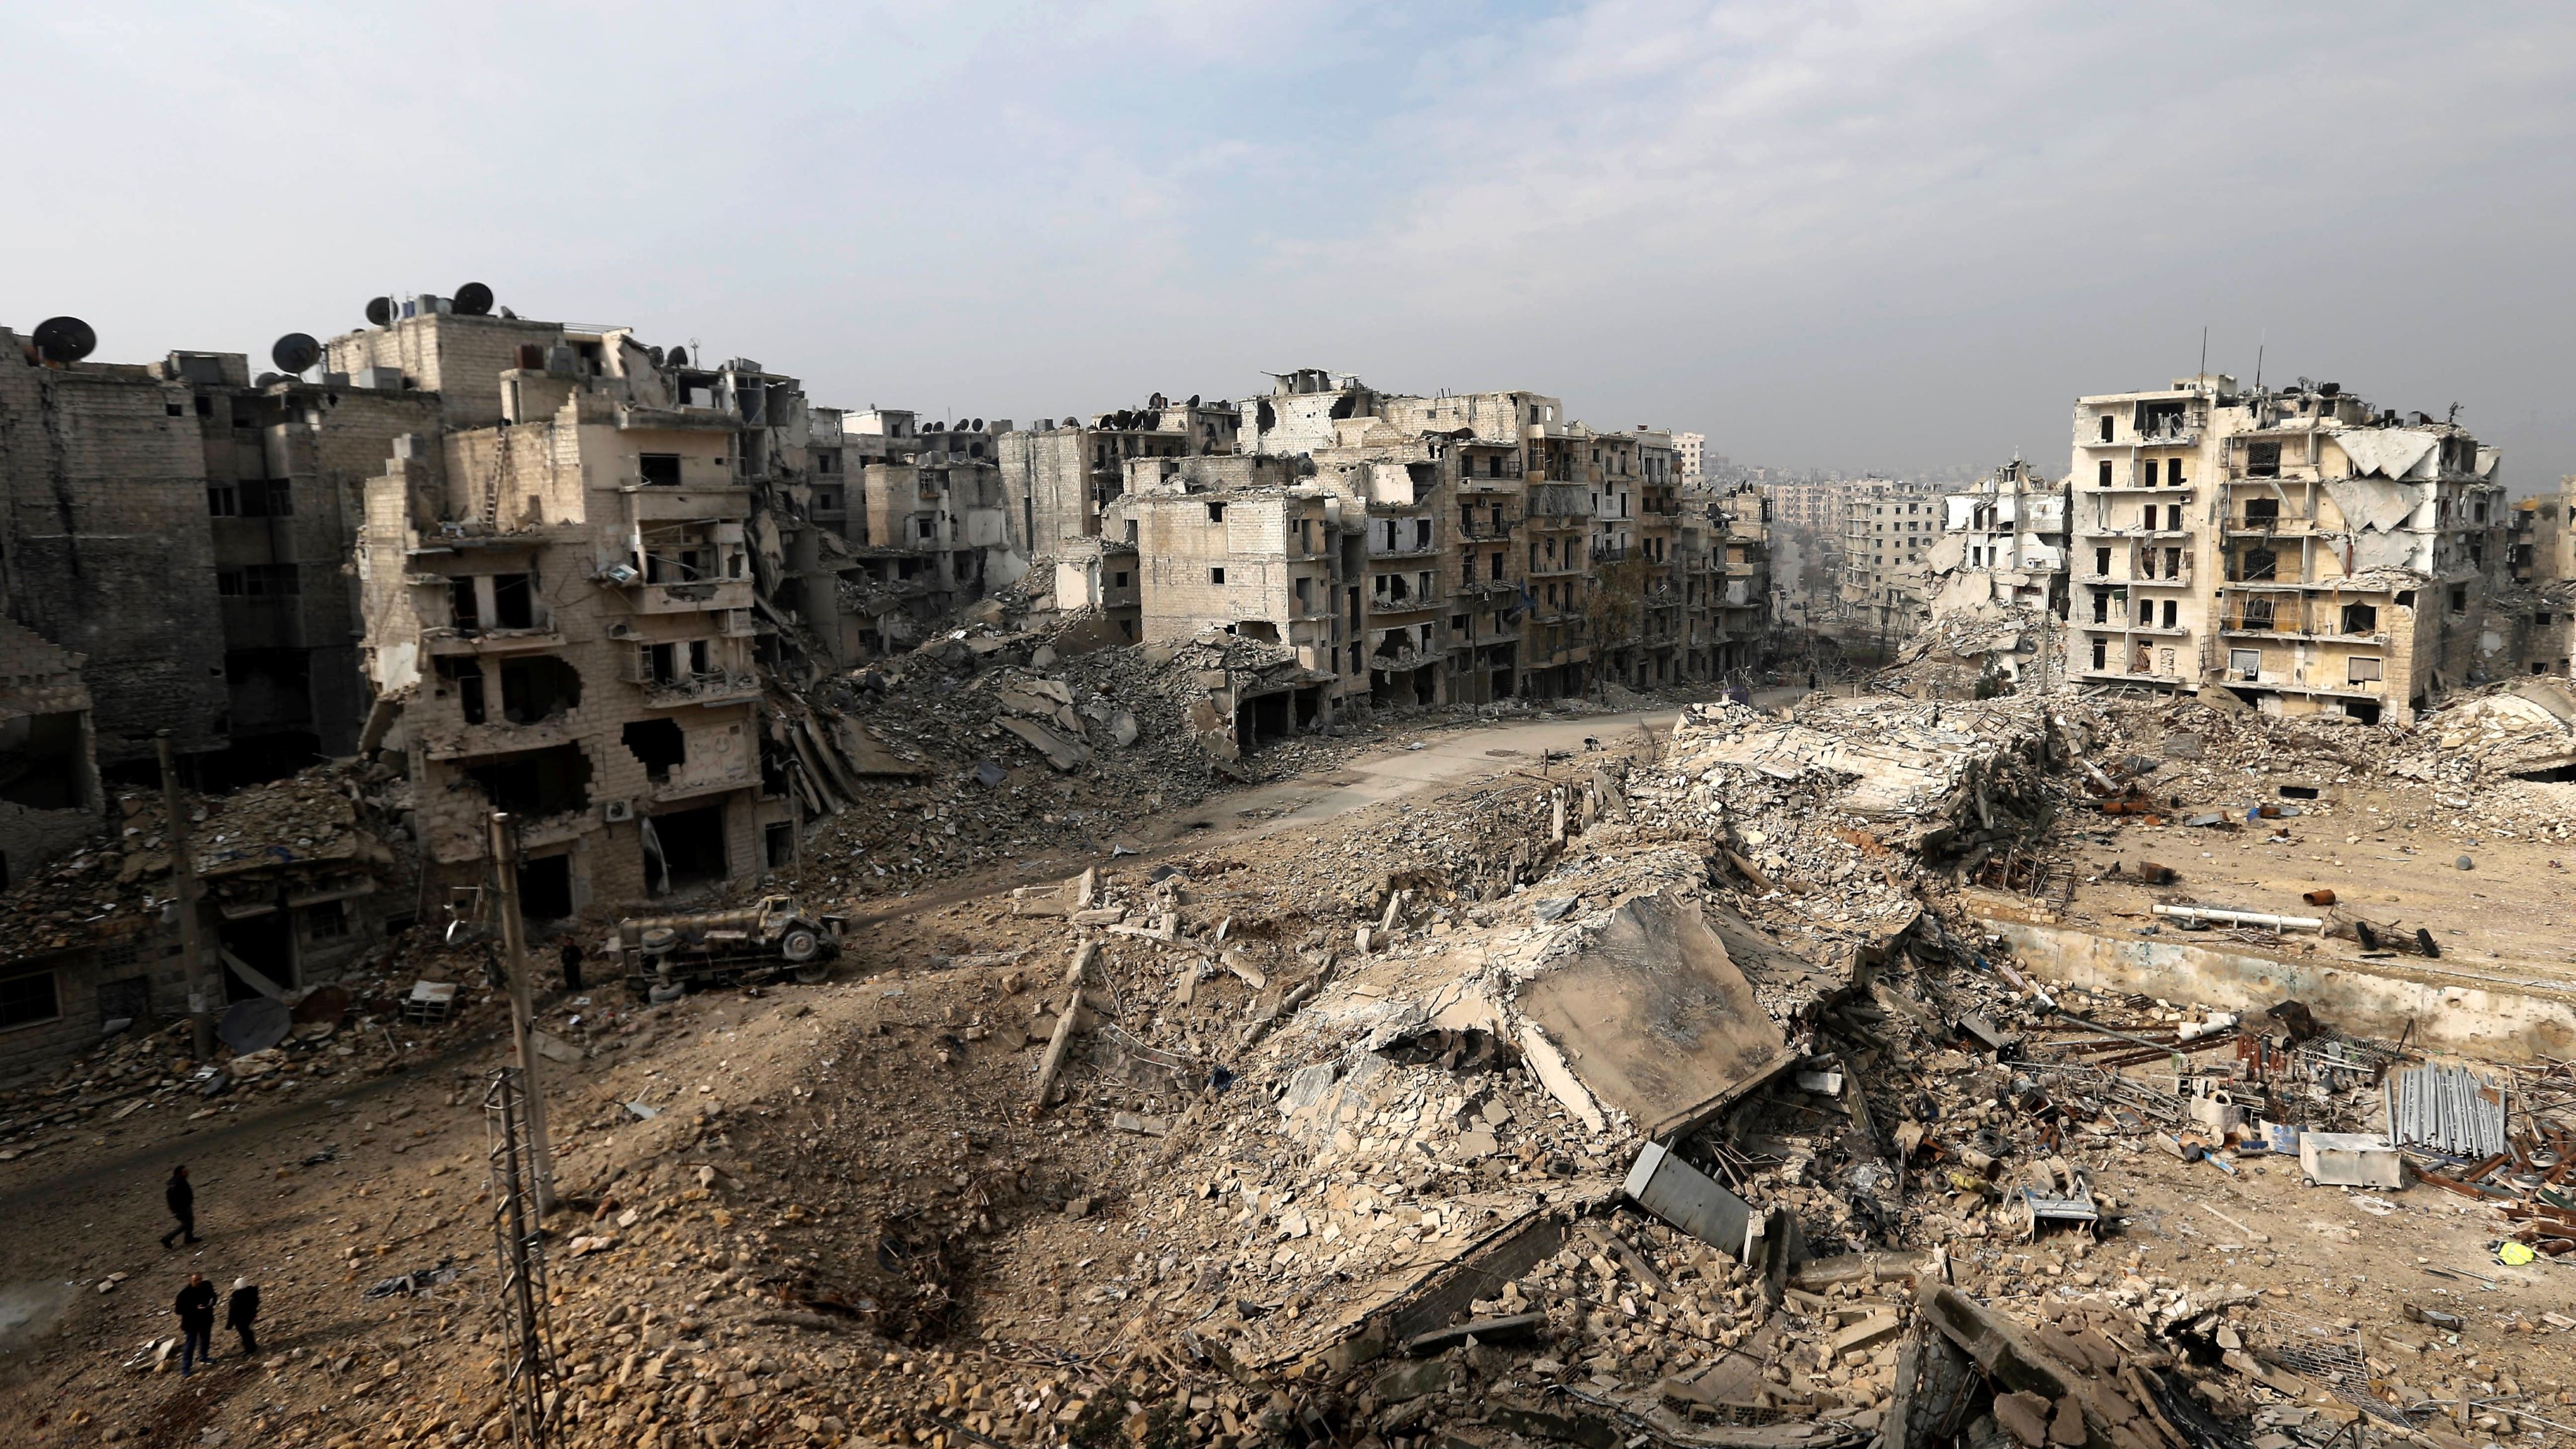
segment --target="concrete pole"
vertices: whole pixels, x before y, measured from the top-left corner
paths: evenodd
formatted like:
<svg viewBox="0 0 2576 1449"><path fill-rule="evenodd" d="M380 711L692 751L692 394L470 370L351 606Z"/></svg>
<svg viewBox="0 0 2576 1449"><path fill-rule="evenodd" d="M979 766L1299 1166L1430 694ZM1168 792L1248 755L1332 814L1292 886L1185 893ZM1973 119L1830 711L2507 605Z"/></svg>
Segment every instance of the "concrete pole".
<svg viewBox="0 0 2576 1449"><path fill-rule="evenodd" d="M514 822L506 812L494 812L490 818L491 853L494 863L497 905L511 1005L513 1043L527 1105L527 1126L540 1214L553 1210L555 1199L549 1133L537 1055L533 1043L532 990L516 881L518 856Z"/></svg>
<svg viewBox="0 0 2576 1449"><path fill-rule="evenodd" d="M199 887L189 843L187 822L176 777L170 730L157 731L156 748L163 789L166 824L184 956L186 960L193 1058L201 1062L211 1059L216 1049L215 1020L216 985L209 978L199 915Z"/></svg>

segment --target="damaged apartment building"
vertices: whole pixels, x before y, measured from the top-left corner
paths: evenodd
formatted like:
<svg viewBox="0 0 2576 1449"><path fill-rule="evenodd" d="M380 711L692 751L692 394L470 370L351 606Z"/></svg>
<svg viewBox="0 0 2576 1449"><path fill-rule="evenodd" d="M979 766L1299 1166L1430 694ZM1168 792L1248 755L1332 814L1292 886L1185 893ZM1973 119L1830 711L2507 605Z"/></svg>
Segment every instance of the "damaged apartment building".
<svg viewBox="0 0 2576 1449"><path fill-rule="evenodd" d="M1422 396L1381 392L1352 376L1309 367L1274 374L1270 393L1233 403L1151 399L1145 408L1002 436L1005 485L1035 557L1049 564L1058 614L1096 616L1101 643L1167 639L1213 627L1290 651L1298 673L1272 682L1296 701L1286 718L1310 728L1352 702L1395 708L1579 694L1600 678L1647 686L1713 676L1748 664L1769 621L1766 527L1759 497L1722 499L1682 483L1683 450L1672 434L1651 429L1603 434L1568 419L1558 398L1518 391Z"/></svg>
<svg viewBox="0 0 2576 1449"><path fill-rule="evenodd" d="M547 918L751 874L792 852L792 810L775 770L764 772L759 639L774 652L809 630L770 596L791 577L777 519L754 498L806 483L804 398L794 383L743 361L709 369L641 344L628 332L459 313L428 297L407 315L331 341L333 369L401 368L412 385L439 392L445 429L398 438L383 473L367 481L356 558L366 624L362 655L378 702L369 737L408 756L425 869L441 885L476 884L488 859L487 811L519 817L520 891L528 914Z"/></svg>
<svg viewBox="0 0 2576 1449"><path fill-rule="evenodd" d="M1000 440L1012 432L1010 420L965 419L923 426L911 411L873 408L862 411L813 408L808 453L811 475L807 515L817 527L816 562L833 559L839 620L833 656L844 665L905 650L925 639L949 612L1019 580L1031 553L1024 519L1015 518L1004 483Z"/></svg>
<svg viewBox="0 0 2576 1449"><path fill-rule="evenodd" d="M10 619L59 652L34 674L74 673L68 687L89 696L89 721L37 718L0 747L0 791L45 795L48 809L97 810L95 790L71 803L74 783L92 775L150 783L157 733L166 728L190 778L215 788L274 778L355 748L370 703L357 664L358 607L345 565L355 533L356 484L379 469L394 436L435 425L437 399L377 385L382 375L253 373L244 354L177 350L152 364L90 362L96 335L73 318L56 318L25 337L0 328L0 579ZM320 355L311 337L281 337L273 359L307 369ZM29 868L46 852L19 851L0 870Z"/></svg>
<svg viewBox="0 0 2576 1449"><path fill-rule="evenodd" d="M2495 453L2454 422L2378 409L2331 382L2247 390L2226 375L2202 374L2154 391L2086 396L2076 404L2071 514L2075 601L2067 667L2074 679L2196 691L2214 685L2267 712L2406 722L2451 688L2517 671L2491 609L2508 570L2508 516Z"/></svg>
<svg viewBox="0 0 2576 1449"><path fill-rule="evenodd" d="M1128 489L1131 467L1140 460L1173 460L1237 454L1242 417L1232 404L1193 396L1178 405L1156 393L1140 408L1119 409L1082 418L1042 418L1028 430L1001 429L997 447L1008 524L1028 560L1046 559L1052 567L1053 595L1060 610L1083 612L1089 622L1085 635L1096 644L1125 644L1143 639L1141 570L1135 540L1109 515Z"/></svg>

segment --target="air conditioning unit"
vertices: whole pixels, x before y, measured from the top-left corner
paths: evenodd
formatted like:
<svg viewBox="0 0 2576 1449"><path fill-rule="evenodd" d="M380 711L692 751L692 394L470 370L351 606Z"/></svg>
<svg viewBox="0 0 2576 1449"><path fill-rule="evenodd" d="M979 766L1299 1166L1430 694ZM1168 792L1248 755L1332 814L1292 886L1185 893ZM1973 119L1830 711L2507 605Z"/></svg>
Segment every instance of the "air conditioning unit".
<svg viewBox="0 0 2576 1449"><path fill-rule="evenodd" d="M634 803L630 800L610 800L604 804L604 819L610 823L620 823L632 820L634 816Z"/></svg>

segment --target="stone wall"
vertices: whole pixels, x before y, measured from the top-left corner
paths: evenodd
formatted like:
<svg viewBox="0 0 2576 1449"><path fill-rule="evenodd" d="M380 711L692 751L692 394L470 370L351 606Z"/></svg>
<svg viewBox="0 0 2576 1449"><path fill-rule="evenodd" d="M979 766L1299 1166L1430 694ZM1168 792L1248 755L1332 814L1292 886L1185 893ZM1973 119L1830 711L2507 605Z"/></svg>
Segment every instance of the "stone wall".
<svg viewBox="0 0 2576 1449"><path fill-rule="evenodd" d="M22 363L16 335L0 328L0 539L9 613L50 641L85 656L84 675L93 698L99 760L107 766L151 757L156 730L170 728L182 750L220 749L227 699L212 544L208 528L204 449L188 386L160 380L142 368L93 364L33 368Z"/></svg>

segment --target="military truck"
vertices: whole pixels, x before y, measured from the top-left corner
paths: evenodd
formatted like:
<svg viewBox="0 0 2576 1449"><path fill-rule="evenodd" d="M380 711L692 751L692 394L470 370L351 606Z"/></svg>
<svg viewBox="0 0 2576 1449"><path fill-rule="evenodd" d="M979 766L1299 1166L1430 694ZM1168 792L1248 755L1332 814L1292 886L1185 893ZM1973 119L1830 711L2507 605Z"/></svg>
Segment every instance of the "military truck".
<svg viewBox="0 0 2576 1449"><path fill-rule="evenodd" d="M737 910L623 919L604 948L636 998L670 1000L690 989L773 980L787 974L806 984L823 980L840 951L844 917L806 912L792 897L770 896Z"/></svg>

